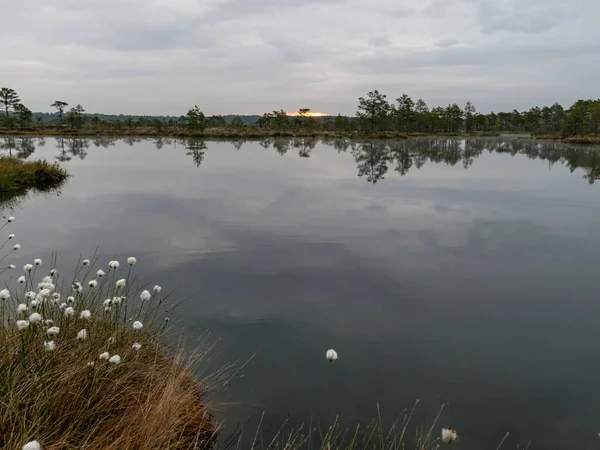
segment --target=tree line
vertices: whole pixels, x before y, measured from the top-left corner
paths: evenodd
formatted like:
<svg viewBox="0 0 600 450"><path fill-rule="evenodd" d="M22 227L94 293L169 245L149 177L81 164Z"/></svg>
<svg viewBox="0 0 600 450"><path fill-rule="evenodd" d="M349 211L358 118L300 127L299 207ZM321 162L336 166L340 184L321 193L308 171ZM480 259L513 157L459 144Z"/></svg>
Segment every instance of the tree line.
<svg viewBox="0 0 600 450"><path fill-rule="evenodd" d="M117 133L129 130L150 129L158 133L175 133L181 129L200 133L207 129L256 129L292 132L359 132L369 134L388 132L411 134L478 133L523 132L567 136L600 134L600 100L578 100L566 109L558 103L541 107L535 106L526 111L520 111L480 113L472 102L468 102L462 107L455 103L445 106L429 107L423 99L414 100L406 93L390 102L386 95L374 90L359 98L356 115L352 117L342 115L321 117L312 116L310 108L302 108L292 117L283 109L265 113L261 116L206 116L199 107L195 106L179 117L159 117L143 116L112 119L104 119L99 115L86 113L85 109L79 104L70 108L67 102L59 100L49 105L56 110L50 123L46 113L34 113L24 105L16 92L9 88L0 88L0 109L3 113L0 126L9 130L32 130L50 127L72 130L89 129Z"/></svg>

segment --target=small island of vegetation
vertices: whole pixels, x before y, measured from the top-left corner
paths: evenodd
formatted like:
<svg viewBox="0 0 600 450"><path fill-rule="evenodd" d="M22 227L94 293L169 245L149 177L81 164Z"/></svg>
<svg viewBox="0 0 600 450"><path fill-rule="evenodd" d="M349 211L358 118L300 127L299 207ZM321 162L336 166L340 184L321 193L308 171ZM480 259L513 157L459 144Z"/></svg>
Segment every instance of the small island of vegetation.
<svg viewBox="0 0 600 450"><path fill-rule="evenodd" d="M68 177L67 172L56 164L49 163L45 161L28 161L19 159L15 157L0 157L0 192L11 193L18 193L23 192L29 189L34 189L44 191L60 187Z"/></svg>

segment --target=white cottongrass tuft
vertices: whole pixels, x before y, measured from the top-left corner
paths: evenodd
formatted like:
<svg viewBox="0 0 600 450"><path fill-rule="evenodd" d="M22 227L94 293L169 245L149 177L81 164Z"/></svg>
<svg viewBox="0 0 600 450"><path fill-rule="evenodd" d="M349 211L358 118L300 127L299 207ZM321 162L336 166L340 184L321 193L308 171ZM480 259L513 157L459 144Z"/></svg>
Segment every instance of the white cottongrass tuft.
<svg viewBox="0 0 600 450"><path fill-rule="evenodd" d="M121 357L118 355L113 355L113 356L109 358L109 362L116 365L120 364L121 360Z"/></svg>
<svg viewBox="0 0 600 450"><path fill-rule="evenodd" d="M46 341L48 342L44 342L44 347L46 351L54 351L56 347L56 345L54 341Z"/></svg>
<svg viewBox="0 0 600 450"><path fill-rule="evenodd" d="M9 299L11 298L11 294L9 290L7 289L3 289L1 290L0 291L0 299L5 300Z"/></svg>
<svg viewBox="0 0 600 450"><path fill-rule="evenodd" d="M40 266L42 264L42 260L38 258L39 259L36 259L35 258L34 263L36 266Z"/></svg>
<svg viewBox="0 0 600 450"><path fill-rule="evenodd" d="M48 298L51 294L51 290L46 288L40 291L38 295L42 299Z"/></svg>
<svg viewBox="0 0 600 450"><path fill-rule="evenodd" d="M41 322L43 319L40 313L35 312L37 313L32 313L29 317L29 321L30 323L34 323Z"/></svg>
<svg viewBox="0 0 600 450"><path fill-rule="evenodd" d="M25 313L28 309L27 305L22 303L18 305L16 311L21 314Z"/></svg>
<svg viewBox="0 0 600 450"><path fill-rule="evenodd" d="M88 284L91 288L95 288L97 285L97 281L94 279L93 279L89 281Z"/></svg>
<svg viewBox="0 0 600 450"><path fill-rule="evenodd" d="M442 431L441 438L442 436L442 441L448 444L450 444L453 442L458 440L458 436L457 431L449 428L448 429L444 428Z"/></svg>
<svg viewBox="0 0 600 450"><path fill-rule="evenodd" d="M38 307L39 303L39 301L37 300L31 300L30 305L33 308L31 309L36 309Z"/></svg>
<svg viewBox="0 0 600 450"><path fill-rule="evenodd" d="M155 293L160 293L162 289L162 287L158 285L155 285L153 289Z"/></svg>
<svg viewBox="0 0 600 450"><path fill-rule="evenodd" d="M125 279L121 279L117 281L116 284L117 289L122 288L124 288L126 285L126 281Z"/></svg>
<svg viewBox="0 0 600 450"><path fill-rule="evenodd" d="M48 336L55 336L59 334L60 330L60 328L56 326L50 327L47 331Z"/></svg>
<svg viewBox="0 0 600 450"><path fill-rule="evenodd" d="M60 304L59 307L60 310L65 310L67 307L67 303L64 303L64 302Z"/></svg>
<svg viewBox="0 0 600 450"><path fill-rule="evenodd" d="M95 366L95 362L93 361L89 362L85 365L88 367L92 367Z"/></svg>
<svg viewBox="0 0 600 450"><path fill-rule="evenodd" d="M84 259L82 262L83 265L85 266L90 264L90 260L88 259Z"/></svg>
<svg viewBox="0 0 600 450"><path fill-rule="evenodd" d="M150 292L147 290L145 290L141 292L140 297L142 301L145 301L150 300L151 296Z"/></svg>
<svg viewBox="0 0 600 450"><path fill-rule="evenodd" d="M88 333L86 329L83 329L79 331L77 335L77 339L81 341L87 339L88 335Z"/></svg>
<svg viewBox="0 0 600 450"><path fill-rule="evenodd" d="M13 270L17 267L16 266L12 264L11 263L8 267L8 269Z"/></svg>
<svg viewBox="0 0 600 450"><path fill-rule="evenodd" d="M111 311L111 306L105 306L104 309L105 313L107 313Z"/></svg>
<svg viewBox="0 0 600 450"><path fill-rule="evenodd" d="M114 297L112 300L112 304L116 305L120 305L122 302L123 297Z"/></svg>
<svg viewBox="0 0 600 450"><path fill-rule="evenodd" d="M106 306L111 306L112 304L112 299L108 299L104 300L103 304L106 308Z"/></svg>
<svg viewBox="0 0 600 450"><path fill-rule="evenodd" d="M128 265L131 266L135 265L137 263L137 259L134 257L129 257L127 260Z"/></svg>
<svg viewBox="0 0 600 450"><path fill-rule="evenodd" d="M37 440L36 440L26 443L22 448L22 450L41 450L41 446Z"/></svg>
<svg viewBox="0 0 600 450"><path fill-rule="evenodd" d="M102 278L105 274L105 272L101 270L98 270L96 274L98 276L96 277Z"/></svg>
<svg viewBox="0 0 600 450"><path fill-rule="evenodd" d="M54 269L50 270L49 274L51 275L49 276L53 276L57 273L57 269Z"/></svg>
<svg viewBox="0 0 600 450"><path fill-rule="evenodd" d="M30 324L28 320L17 320L16 323L18 330L23 330L29 327Z"/></svg>
<svg viewBox="0 0 600 450"><path fill-rule="evenodd" d="M77 282L73 283L73 289L78 292L81 292L82 290L82 284L80 282Z"/></svg>
<svg viewBox="0 0 600 450"><path fill-rule="evenodd" d="M134 321L136 322L133 322L132 326L134 330L140 330L144 327L143 326L142 322L138 321Z"/></svg>
<svg viewBox="0 0 600 450"><path fill-rule="evenodd" d="M13 250L17 251L17 250L21 249L21 245L20 244L16 244L13 248Z"/></svg>
<svg viewBox="0 0 600 450"><path fill-rule="evenodd" d="M11 240L15 238L15 234L10 234L8 237L9 240Z"/></svg>
<svg viewBox="0 0 600 450"><path fill-rule="evenodd" d="M108 344L113 344L115 343L115 339L114 336L112 336L108 338L107 341Z"/></svg>
<svg viewBox="0 0 600 450"><path fill-rule="evenodd" d="M31 272L33 269L33 265L31 264L26 264L25 266L24 264L24 268L23 266L25 272Z"/></svg>
<svg viewBox="0 0 600 450"><path fill-rule="evenodd" d="M14 221L15 220L14 216L10 216L7 220L8 223L10 223Z"/></svg>
<svg viewBox="0 0 600 450"><path fill-rule="evenodd" d="M46 326L50 326L53 325L54 321L51 319L47 319L43 321Z"/></svg>
<svg viewBox="0 0 600 450"><path fill-rule="evenodd" d="M61 300L61 294L56 292L52 294L52 302L56 304L57 303Z"/></svg>
<svg viewBox="0 0 600 450"><path fill-rule="evenodd" d="M142 345L138 343L134 343L132 346L132 349L136 351L140 350L142 346Z"/></svg>
<svg viewBox="0 0 600 450"><path fill-rule="evenodd" d="M73 296L69 296L68 298L67 296L66 302L69 304L73 304L75 302L75 298Z"/></svg>
<svg viewBox="0 0 600 450"><path fill-rule="evenodd" d="M67 307L64 311L65 318L66 317L72 317L74 315L74 311L73 307Z"/></svg>
<svg viewBox="0 0 600 450"><path fill-rule="evenodd" d="M47 289L50 291L54 291L56 287L53 283L49 282L40 282L42 283L38 283L38 287L40 290Z"/></svg>
<svg viewBox="0 0 600 450"><path fill-rule="evenodd" d="M20 276L17 281L19 282L17 283L24 284L26 281L26 277L24 276Z"/></svg>
<svg viewBox="0 0 600 450"><path fill-rule="evenodd" d="M42 280L43 283L53 283L54 280L53 280L52 276L45 276Z"/></svg>
<svg viewBox="0 0 600 450"><path fill-rule="evenodd" d="M329 362L333 362L337 360L338 359L338 355L336 351L332 349L331 349L326 352L326 358Z"/></svg>
<svg viewBox="0 0 600 450"><path fill-rule="evenodd" d="M35 299L37 295L35 292L31 291L30 291L26 293L25 296L26 299L31 300Z"/></svg>
<svg viewBox="0 0 600 450"><path fill-rule="evenodd" d="M87 319L91 318L91 312L89 310L85 310L80 313L80 318L83 319Z"/></svg>
<svg viewBox="0 0 600 450"><path fill-rule="evenodd" d="M110 261L108 265L109 267L109 268L117 270L120 266L120 263L118 261L114 260L112 261Z"/></svg>
<svg viewBox="0 0 600 450"><path fill-rule="evenodd" d="M108 352L104 352L99 355L99 359L103 360L107 360L111 357L110 356Z"/></svg>

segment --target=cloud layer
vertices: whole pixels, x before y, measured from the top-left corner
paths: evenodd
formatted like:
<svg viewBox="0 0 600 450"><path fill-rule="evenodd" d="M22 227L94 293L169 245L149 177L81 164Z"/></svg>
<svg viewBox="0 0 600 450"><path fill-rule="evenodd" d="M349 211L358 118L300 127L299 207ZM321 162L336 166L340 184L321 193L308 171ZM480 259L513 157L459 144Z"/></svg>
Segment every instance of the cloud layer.
<svg viewBox="0 0 600 450"><path fill-rule="evenodd" d="M302 2L268 0L23 0L8 3L3 11L4 23L0 31L0 85L15 88L26 104L36 110L49 110L48 105L57 99L83 104L88 111L113 113L180 114L195 103L209 113L259 113L275 109L295 110L305 107L326 112L354 114L357 97L376 87L393 99L404 93L425 99L430 105L472 101L483 111L527 108L533 104L570 103L577 98L597 97L595 74L600 68L600 31L594 20L600 16L600 4L595 0L576 0L570 3L554 0L529 0L525 3L514 0L372 0L306 0Z"/></svg>

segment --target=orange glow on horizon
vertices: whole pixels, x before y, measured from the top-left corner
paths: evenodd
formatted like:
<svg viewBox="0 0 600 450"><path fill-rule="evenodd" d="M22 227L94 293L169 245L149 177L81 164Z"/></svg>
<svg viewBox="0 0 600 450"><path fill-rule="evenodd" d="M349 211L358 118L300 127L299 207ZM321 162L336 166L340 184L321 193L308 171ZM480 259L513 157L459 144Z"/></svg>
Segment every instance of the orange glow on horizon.
<svg viewBox="0 0 600 450"><path fill-rule="evenodd" d="M311 112L313 111L306 113L307 118L308 117L325 117L329 116L329 114L320 112ZM286 112L286 116L297 117L302 115L298 112Z"/></svg>

